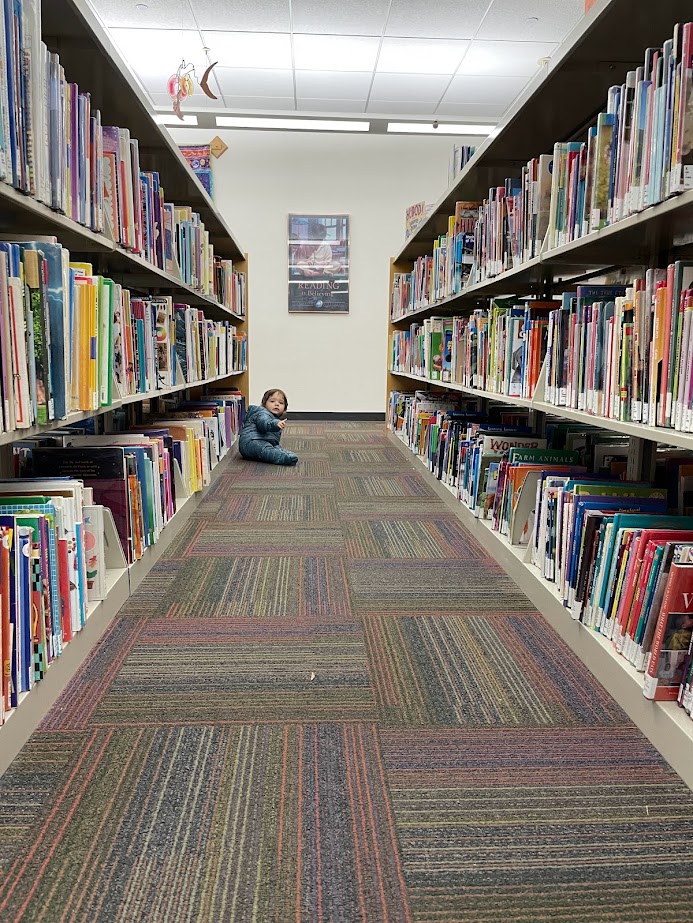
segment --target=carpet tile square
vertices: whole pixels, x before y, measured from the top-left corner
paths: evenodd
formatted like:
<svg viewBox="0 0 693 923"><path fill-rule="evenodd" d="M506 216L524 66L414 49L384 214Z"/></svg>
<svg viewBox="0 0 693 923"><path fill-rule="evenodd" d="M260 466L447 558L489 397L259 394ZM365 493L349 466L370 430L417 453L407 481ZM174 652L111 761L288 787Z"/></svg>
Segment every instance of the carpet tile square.
<svg viewBox="0 0 693 923"><path fill-rule="evenodd" d="M176 580L159 599L159 614L172 619L222 618L271 619L334 621L353 620L344 565L337 557L292 555L288 556L251 556L220 558L188 559L180 569ZM139 590L132 599L138 604Z"/></svg>
<svg viewBox="0 0 693 923"><path fill-rule="evenodd" d="M693 801L688 790L635 728L628 726L606 728L427 731L382 731L381 741L413 919L418 923L495 923L499 920L544 923L556 921L641 921L647 923L682 920L683 902L693 899L693 880L687 858L687 846L693 834Z"/></svg>
<svg viewBox="0 0 693 923"><path fill-rule="evenodd" d="M486 557L485 553L474 539L452 518L436 520L421 521L401 520L377 520L351 521L343 523L347 555L354 558L368 559L389 558L412 559L447 559L460 558L480 561Z"/></svg>
<svg viewBox="0 0 693 923"><path fill-rule="evenodd" d="M537 625L535 617L524 615L493 616L464 614L422 618L371 616L363 621L380 718L384 725L455 726L567 726L623 723L625 715L566 646L546 638L542 625Z"/></svg>
<svg viewBox="0 0 693 923"><path fill-rule="evenodd" d="M412 923L376 732L372 725L335 723L262 726L246 723L237 727L112 728L95 731L83 737L81 752L72 754L72 772L52 792L46 818L35 825L40 836L32 850L2 850L0 862L8 873L0 883L0 918L9 923L68 920L72 923L202 923L206 921L272 921L278 923L319 920L335 923ZM37 759L53 758L56 742L43 739L32 748ZM5 786L27 783L20 766L10 772Z"/></svg>
<svg viewBox="0 0 693 923"><path fill-rule="evenodd" d="M416 473L408 474L397 473L389 475L334 476L335 483L338 496L343 499L352 500L379 498L383 497L388 498L427 497L437 499L436 495L423 481Z"/></svg>
<svg viewBox="0 0 693 923"><path fill-rule="evenodd" d="M442 612L481 611L496 612L534 609L531 603L499 566L490 562L482 568L476 555L466 559L448 560L364 561L355 558L349 565L349 580L354 608L359 614L378 612L423 614ZM492 578L493 583L491 591L488 584Z"/></svg>
<svg viewBox="0 0 693 923"><path fill-rule="evenodd" d="M193 620L150 620L136 648L131 649L90 717L90 726L110 726L162 724L235 723L250 715L258 722L296 721L373 720L374 710L362 630L357 623L300 624L277 620L256 621L200 618ZM146 694L137 691L143 680L146 684Z"/></svg>
<svg viewBox="0 0 693 923"><path fill-rule="evenodd" d="M216 520L204 523L201 528L189 535L188 544L184 551L177 545L175 554L188 557L233 557L241 555L340 554L344 551L344 540L340 525L336 522L331 525L322 521L291 521L287 518L252 522L228 522Z"/></svg>

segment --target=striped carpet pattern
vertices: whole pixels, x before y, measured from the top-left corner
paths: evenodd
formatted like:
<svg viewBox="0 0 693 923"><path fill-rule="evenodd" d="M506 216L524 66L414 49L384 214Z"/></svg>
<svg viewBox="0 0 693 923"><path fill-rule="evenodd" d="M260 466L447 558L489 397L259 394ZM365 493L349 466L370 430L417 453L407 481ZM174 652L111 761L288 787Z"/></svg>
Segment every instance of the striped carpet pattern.
<svg viewBox="0 0 693 923"><path fill-rule="evenodd" d="M0 782L0 921L7 923L533 923L688 923L693 905L693 796L496 563L467 531L379 423L290 423L281 442L302 457L295 470L233 459L218 473L205 498L101 640Z"/></svg>

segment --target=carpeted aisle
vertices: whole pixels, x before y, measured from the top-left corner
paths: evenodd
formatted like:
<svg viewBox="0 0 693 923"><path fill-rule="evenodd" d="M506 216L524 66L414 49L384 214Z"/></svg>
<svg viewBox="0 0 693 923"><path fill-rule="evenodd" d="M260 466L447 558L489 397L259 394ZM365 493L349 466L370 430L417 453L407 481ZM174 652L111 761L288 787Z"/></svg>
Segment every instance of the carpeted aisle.
<svg viewBox="0 0 693 923"><path fill-rule="evenodd" d="M425 923L684 923L693 909L693 796L425 482L410 460L389 442L382 424L290 424L283 442L302 457L296 470L234 460L0 782L0 920L6 923Z"/></svg>

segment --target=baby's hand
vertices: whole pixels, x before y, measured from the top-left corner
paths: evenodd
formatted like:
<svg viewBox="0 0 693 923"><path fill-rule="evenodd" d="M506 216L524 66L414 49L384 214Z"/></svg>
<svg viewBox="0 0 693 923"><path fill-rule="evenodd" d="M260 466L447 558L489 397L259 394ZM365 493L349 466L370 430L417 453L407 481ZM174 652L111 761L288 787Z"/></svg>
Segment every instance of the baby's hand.
<svg viewBox="0 0 693 923"><path fill-rule="evenodd" d="M280 429L284 429L286 425L287 420L279 420L278 423L278 425Z"/></svg>

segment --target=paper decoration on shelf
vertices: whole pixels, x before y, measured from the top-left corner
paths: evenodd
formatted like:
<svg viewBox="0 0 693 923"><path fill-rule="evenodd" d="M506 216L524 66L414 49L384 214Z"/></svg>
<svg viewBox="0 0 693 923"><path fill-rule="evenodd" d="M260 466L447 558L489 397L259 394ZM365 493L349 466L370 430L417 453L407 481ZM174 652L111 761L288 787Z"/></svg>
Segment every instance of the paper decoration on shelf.
<svg viewBox="0 0 693 923"><path fill-rule="evenodd" d="M187 146L179 145L181 152L207 192L212 198L213 194L213 187L211 165L211 154L210 145Z"/></svg>
<svg viewBox="0 0 693 923"><path fill-rule="evenodd" d="M175 74L170 77L167 85L168 93L172 100L174 114L182 121L181 103L187 98L193 94L194 90L193 80L191 75L195 75L194 65L190 64L186 64L185 59L183 59Z"/></svg>
<svg viewBox="0 0 693 923"><path fill-rule="evenodd" d="M209 76L210 76L213 69L218 62L213 62L205 71L200 83L200 87L207 96L215 101L219 98L210 90L208 83Z"/></svg>
<svg viewBox="0 0 693 923"><path fill-rule="evenodd" d="M228 145L218 136L215 136L210 143L210 150L212 155L217 159L221 157L228 149Z"/></svg>

